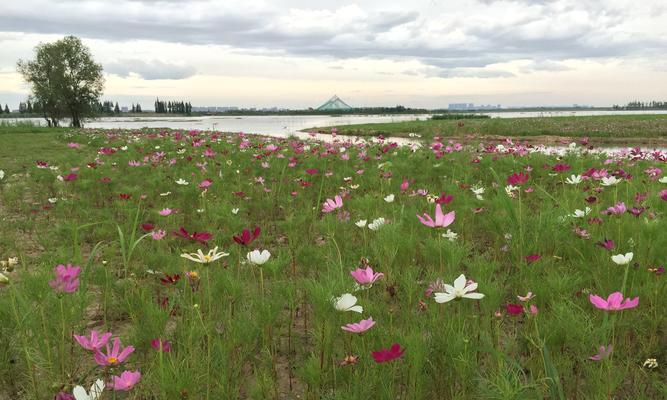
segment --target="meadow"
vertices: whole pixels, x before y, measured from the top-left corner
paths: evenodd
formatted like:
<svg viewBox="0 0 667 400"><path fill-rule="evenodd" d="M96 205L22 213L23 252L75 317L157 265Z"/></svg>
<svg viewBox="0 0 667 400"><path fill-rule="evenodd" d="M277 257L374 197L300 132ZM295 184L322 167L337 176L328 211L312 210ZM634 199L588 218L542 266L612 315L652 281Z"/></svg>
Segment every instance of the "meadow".
<svg viewBox="0 0 667 400"><path fill-rule="evenodd" d="M667 397L667 301L664 268L667 258L667 153L633 149L610 156L592 152L576 138L563 155L545 154L519 141L483 142L470 136L447 141L430 129L422 146L397 146L386 141L372 144L339 137L330 143L213 132L174 130L7 130L0 132L0 212L3 223L0 253L0 399L475 399L659 399Z"/></svg>
<svg viewBox="0 0 667 400"><path fill-rule="evenodd" d="M342 135L367 136L410 137L420 136L430 140L437 136L462 137L469 135L502 137L507 136L542 142L555 139L550 137L573 138L591 137L592 143L614 145L638 144L665 146L667 142L667 114L639 114L633 115L586 116L562 117L499 118L475 119L438 119L389 123L337 126L338 133Z"/></svg>

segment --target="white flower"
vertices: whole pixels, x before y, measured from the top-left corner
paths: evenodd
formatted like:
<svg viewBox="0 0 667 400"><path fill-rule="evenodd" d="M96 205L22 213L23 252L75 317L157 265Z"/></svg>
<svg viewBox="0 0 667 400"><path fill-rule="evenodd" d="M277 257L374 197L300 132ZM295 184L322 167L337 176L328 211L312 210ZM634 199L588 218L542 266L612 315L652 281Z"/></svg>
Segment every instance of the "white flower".
<svg viewBox="0 0 667 400"><path fill-rule="evenodd" d="M253 250L255 251L249 252L247 254L247 260L251 263L257 265L262 265L268 261L271 255L269 251L265 250L261 251L257 250Z"/></svg>
<svg viewBox="0 0 667 400"><path fill-rule="evenodd" d="M614 176L603 177L601 184L604 186L611 186L621 182L621 179L619 179Z"/></svg>
<svg viewBox="0 0 667 400"><path fill-rule="evenodd" d="M359 313L363 313L363 307L359 305L356 305L358 299L353 295L349 293L346 293L341 296L337 298L332 298L333 305L336 310L345 312L347 311L351 311Z"/></svg>
<svg viewBox="0 0 667 400"><path fill-rule="evenodd" d="M171 193L169 190L168 192L162 193L160 193L160 196L164 197L170 195Z"/></svg>
<svg viewBox="0 0 667 400"><path fill-rule="evenodd" d="M364 220L360 220L355 223L356 226L360 228L364 228L366 226L367 222L367 221L365 218Z"/></svg>
<svg viewBox="0 0 667 400"><path fill-rule="evenodd" d="M505 192L510 196L512 196L513 192L520 189L518 187L511 185L507 185L505 188Z"/></svg>
<svg viewBox="0 0 667 400"><path fill-rule="evenodd" d="M484 294L478 293L470 293L477 289L478 285L476 282L466 286L467 281L463 273L454 282L453 286L446 284L444 285L445 289L445 293L435 293L434 298L437 303L444 303L459 298L480 299L484 297Z"/></svg>
<svg viewBox="0 0 667 400"><path fill-rule="evenodd" d="M386 224L386 222L384 218L380 217L372 221L368 226L368 228L374 231L376 231L378 230Z"/></svg>
<svg viewBox="0 0 667 400"><path fill-rule="evenodd" d="M667 183L667 176L665 176L661 178L659 180L660 183Z"/></svg>
<svg viewBox="0 0 667 400"><path fill-rule="evenodd" d="M0 180L4 179L5 175L5 174L4 170L0 170Z"/></svg>
<svg viewBox="0 0 667 400"><path fill-rule="evenodd" d="M200 249L197 250L197 253L187 253L181 254L181 258L182 257L195 262L205 264L213 262L221 258L230 255L227 253L221 252L217 252L218 247L216 246L214 249L210 250L207 254L203 254L202 250Z"/></svg>
<svg viewBox="0 0 667 400"><path fill-rule="evenodd" d="M646 367L650 369L653 369L658 367L658 363L656 359L654 358L650 358L644 361L646 362L643 363L643 367Z"/></svg>
<svg viewBox="0 0 667 400"><path fill-rule="evenodd" d="M52 198L48 198L48 202L52 204L55 204L58 200L58 198L56 197Z"/></svg>
<svg viewBox="0 0 667 400"><path fill-rule="evenodd" d="M485 190L485 188L483 187L474 187L470 189L479 201L483 200L483 198L482 194L484 194Z"/></svg>
<svg viewBox="0 0 667 400"><path fill-rule="evenodd" d="M189 183L189 182L185 180L182 177L175 182L179 185L188 185Z"/></svg>
<svg viewBox="0 0 667 400"><path fill-rule="evenodd" d="M9 283L9 278L0 272L0 284L5 284Z"/></svg>
<svg viewBox="0 0 667 400"><path fill-rule="evenodd" d="M239 208L235 208L231 210L232 214L237 215L239 211Z"/></svg>
<svg viewBox="0 0 667 400"><path fill-rule="evenodd" d="M128 146L123 146L120 148L122 151L126 151L128 148ZM159 149L159 146L158 147Z"/></svg>
<svg viewBox="0 0 667 400"><path fill-rule="evenodd" d="M202 209L196 209L196 212L198 213L202 213L206 210ZM203 191L202 193L204 193Z"/></svg>
<svg viewBox="0 0 667 400"><path fill-rule="evenodd" d="M447 232L442 234L442 237L449 240L449 241L453 241L457 239L458 235L458 234L448 229Z"/></svg>
<svg viewBox="0 0 667 400"><path fill-rule="evenodd" d="M177 154L181 155L185 153L186 151L186 149L184 148L182 149L177 150Z"/></svg>
<svg viewBox="0 0 667 400"><path fill-rule="evenodd" d="M575 185L581 183L583 178L581 175L571 175L570 177L566 179L566 183L570 184L571 185Z"/></svg>
<svg viewBox="0 0 667 400"><path fill-rule="evenodd" d="M577 218L582 218L589 214L591 212L591 208L590 207L586 207L585 210L576 209L573 214L571 214L572 217Z"/></svg>
<svg viewBox="0 0 667 400"><path fill-rule="evenodd" d="M99 399L103 392L105 387L104 380L99 379L91 386L89 394L85 390L82 386L78 385L74 387L72 393L76 400L95 400Z"/></svg>
<svg viewBox="0 0 667 400"><path fill-rule="evenodd" d="M389 194L388 196L384 197L384 201L388 203L394 202L395 196L394 194Z"/></svg>
<svg viewBox="0 0 667 400"><path fill-rule="evenodd" d="M629 252L624 255L622 254L614 255L611 257L612 261L618 265L626 265L630 263L632 261L633 257L633 253Z"/></svg>

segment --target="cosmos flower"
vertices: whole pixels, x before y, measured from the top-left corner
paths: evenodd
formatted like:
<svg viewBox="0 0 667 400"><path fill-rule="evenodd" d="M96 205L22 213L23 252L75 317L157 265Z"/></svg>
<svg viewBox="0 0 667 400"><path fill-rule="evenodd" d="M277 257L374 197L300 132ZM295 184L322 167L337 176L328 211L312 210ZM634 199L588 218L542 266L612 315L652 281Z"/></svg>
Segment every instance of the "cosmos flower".
<svg viewBox="0 0 667 400"><path fill-rule="evenodd" d="M606 176L601 179L601 184L604 186L611 186L617 184L621 182L621 179L619 179L614 176Z"/></svg>
<svg viewBox="0 0 667 400"><path fill-rule="evenodd" d="M566 179L566 183L572 185L576 185L582 182L583 178L581 175L572 175Z"/></svg>
<svg viewBox="0 0 667 400"><path fill-rule="evenodd" d="M402 357L405 351L405 349L401 347L398 343L394 343L389 349L381 349L377 351L372 352L372 356L377 363L381 363L391 361Z"/></svg>
<svg viewBox="0 0 667 400"><path fill-rule="evenodd" d="M355 223L356 226L360 228L364 228L367 224L367 220L363 219L365 220L360 220L356 222Z"/></svg>
<svg viewBox="0 0 667 400"><path fill-rule="evenodd" d="M323 205L322 212L327 213L333 212L337 209L342 208L343 204L343 203L342 199L340 195L336 195L333 199L327 199Z"/></svg>
<svg viewBox="0 0 667 400"><path fill-rule="evenodd" d="M130 372L132 371L123 371L120 376L111 376L112 382L107 386L115 391L129 391L140 381L141 377L141 373L138 371Z"/></svg>
<svg viewBox="0 0 667 400"><path fill-rule="evenodd" d="M350 272L350 274L360 286L369 286L376 282L380 278L384 277L384 274L379 272L374 272L373 268L369 266L364 269L358 268L355 270Z"/></svg>
<svg viewBox="0 0 667 400"><path fill-rule="evenodd" d="M254 250L252 251L247 253L247 260L251 263L255 265L262 265L268 261L271 255L269 251L268 250L264 250L260 252L259 250Z"/></svg>
<svg viewBox="0 0 667 400"><path fill-rule="evenodd" d="M434 298L437 303L445 303L455 299L465 298L478 300L483 298L485 294L478 293L474 293L478 286L477 282L470 283L466 280L465 275L462 274L454 281L453 286L444 283L444 292L437 292L434 294Z"/></svg>
<svg viewBox="0 0 667 400"><path fill-rule="evenodd" d="M368 223L368 227L370 230L377 231L381 228L387 223L385 219L382 217L375 219L369 224Z"/></svg>
<svg viewBox="0 0 667 400"><path fill-rule="evenodd" d="M633 299L627 298L624 301L622 293L618 292L614 292L608 296L606 300L596 295L592 294L589 295L589 300L596 308L608 311L618 311L637 307L639 303L639 299L637 296Z"/></svg>
<svg viewBox="0 0 667 400"><path fill-rule="evenodd" d="M106 354L102 353L99 349L95 351L94 358L98 365L103 366L115 366L125 361L126 358L135 350L133 346L128 346L122 349L121 348L121 342L119 338L115 338L112 347L109 346L109 343L106 344Z"/></svg>
<svg viewBox="0 0 667 400"><path fill-rule="evenodd" d="M351 311L359 313L363 313L363 307L359 305L356 305L358 299L353 295L349 293L346 293L341 296L337 298L333 298L332 302L336 310L345 312L347 311Z"/></svg>
<svg viewBox="0 0 667 400"><path fill-rule="evenodd" d="M435 215L435 220L433 220L429 214L423 214L423 217L418 215L416 216L422 224L431 228L442 227L444 228L450 225L454 222L456 214L454 210L446 214L443 213L441 206L441 204L436 204Z"/></svg>
<svg viewBox="0 0 667 400"><path fill-rule="evenodd" d="M620 254L614 255L611 257L612 261L618 265L626 265L630 263L631 262L633 258L633 252L629 252L625 254L626 255ZM613 246L613 241L612 244Z"/></svg>
<svg viewBox="0 0 667 400"><path fill-rule="evenodd" d="M217 246L206 254L203 253L201 249L198 249L196 253L187 253L181 254L181 258L182 257L195 262L205 264L211 263L229 255L229 253L219 252Z"/></svg>
<svg viewBox="0 0 667 400"><path fill-rule="evenodd" d="M248 229L244 229L240 235L233 236L233 240L237 243L241 245L246 246L250 244L259 237L261 233L261 229L256 226L252 233Z"/></svg>
<svg viewBox="0 0 667 400"><path fill-rule="evenodd" d="M362 333L367 330L374 326L376 322L375 322L371 316L369 319L363 320L357 323L346 324L346 325L341 327L342 330L353 333Z"/></svg>
<svg viewBox="0 0 667 400"><path fill-rule="evenodd" d="M99 399L102 395L105 387L104 381L98 378L90 388L90 392L86 392L85 388L79 385L75 386L72 391L72 395L74 396L75 400L95 400Z"/></svg>
<svg viewBox="0 0 667 400"><path fill-rule="evenodd" d="M77 266L72 266L71 264L63 265L62 264L57 266L54 270L56 276L54 280L49 281L49 285L57 292L62 293L74 293L78 288L80 283L78 277L81 271L81 268Z"/></svg>
<svg viewBox="0 0 667 400"><path fill-rule="evenodd" d="M599 349L598 353L590 357L589 356L589 360L596 361L600 361L605 358L606 358L612 353L613 349L613 345L608 345L610 346L600 346Z"/></svg>
<svg viewBox="0 0 667 400"><path fill-rule="evenodd" d="M112 336L112 332L107 332L101 335L95 330L90 331L90 337L76 335L72 335L78 343L85 349L91 351L96 351L107 345L108 341Z"/></svg>

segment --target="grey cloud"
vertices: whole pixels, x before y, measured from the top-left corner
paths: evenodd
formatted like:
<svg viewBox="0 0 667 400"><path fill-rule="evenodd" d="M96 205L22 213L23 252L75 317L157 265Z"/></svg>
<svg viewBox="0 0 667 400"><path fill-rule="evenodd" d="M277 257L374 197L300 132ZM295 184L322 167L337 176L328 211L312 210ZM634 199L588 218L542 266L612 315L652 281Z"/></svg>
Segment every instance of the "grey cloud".
<svg viewBox="0 0 667 400"><path fill-rule="evenodd" d="M104 66L105 72L117 75L123 77L128 77L132 72L147 80L159 80L163 79L170 80L186 79L196 74L196 68L186 65L180 65L154 60L147 62L140 60L129 60L119 60L116 62L108 63Z"/></svg>

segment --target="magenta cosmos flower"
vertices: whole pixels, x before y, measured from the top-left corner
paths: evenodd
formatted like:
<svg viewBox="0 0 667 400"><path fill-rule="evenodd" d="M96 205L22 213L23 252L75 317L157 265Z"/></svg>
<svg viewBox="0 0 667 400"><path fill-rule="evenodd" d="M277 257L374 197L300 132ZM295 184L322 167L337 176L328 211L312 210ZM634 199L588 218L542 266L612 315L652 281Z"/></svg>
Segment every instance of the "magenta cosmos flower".
<svg viewBox="0 0 667 400"><path fill-rule="evenodd" d="M95 329L90 332L90 338L85 336L73 335L76 341L85 349L91 351L96 351L100 349L107 344L113 333L107 332L100 335Z"/></svg>
<svg viewBox="0 0 667 400"><path fill-rule="evenodd" d="M389 349L381 349L377 351L372 352L372 356L377 363L381 363L391 361L402 357L404 353L405 349L401 347L398 343L394 343Z"/></svg>
<svg viewBox="0 0 667 400"><path fill-rule="evenodd" d="M135 350L133 346L128 346L121 350L121 343L120 339L116 338L113 342L113 346L111 349L108 342L106 345L107 354L105 354L98 350L95 353L94 358L98 365L103 366L113 366L117 365L121 363Z"/></svg>
<svg viewBox="0 0 667 400"><path fill-rule="evenodd" d="M371 285L376 281L384 276L384 274L379 272L374 272L373 268L369 266L364 269L358 268L355 270L350 272L350 274L356 281L360 285L364 286Z"/></svg>
<svg viewBox="0 0 667 400"><path fill-rule="evenodd" d="M417 215L417 217L422 224L432 228L441 227L446 227L450 225L454 222L455 218L455 211L452 211L444 215L440 204L436 204L435 215L435 221L426 213L421 216Z"/></svg>
<svg viewBox="0 0 667 400"><path fill-rule="evenodd" d="M58 293L70 293L75 292L78 288L80 283L78 277L81 271L80 267L69 264L65 265L59 264L61 265L56 266L54 270L56 276L54 280L49 281L49 285Z"/></svg>
<svg viewBox="0 0 667 400"><path fill-rule="evenodd" d="M608 296L606 301L602 298L596 295L591 294L589 297L590 301L596 308L609 311L618 311L637 307L639 302L638 296L633 299L628 298L624 300L621 292L614 292Z"/></svg>
<svg viewBox="0 0 667 400"><path fill-rule="evenodd" d="M359 321L358 323L352 323L341 327L342 330L353 333L362 333L375 325L375 320L374 322L371 316L369 319Z"/></svg>
<svg viewBox="0 0 667 400"><path fill-rule="evenodd" d="M327 199L323 204L322 212L327 213L333 212L333 211L337 209L342 208L343 204L343 203L342 199L340 195L336 195L333 199Z"/></svg>
<svg viewBox="0 0 667 400"><path fill-rule="evenodd" d="M111 376L111 382L107 386L115 391L129 391L140 381L141 377L141 373L138 371L123 371L120 376Z"/></svg>
<svg viewBox="0 0 667 400"><path fill-rule="evenodd" d="M171 352L171 342L167 340L163 340L159 338L157 338L151 340L151 347L156 350L166 352Z"/></svg>
<svg viewBox="0 0 667 400"><path fill-rule="evenodd" d="M515 186L519 186L525 183L529 180L529 175L521 173L514 173L507 178L507 183L510 185Z"/></svg>

